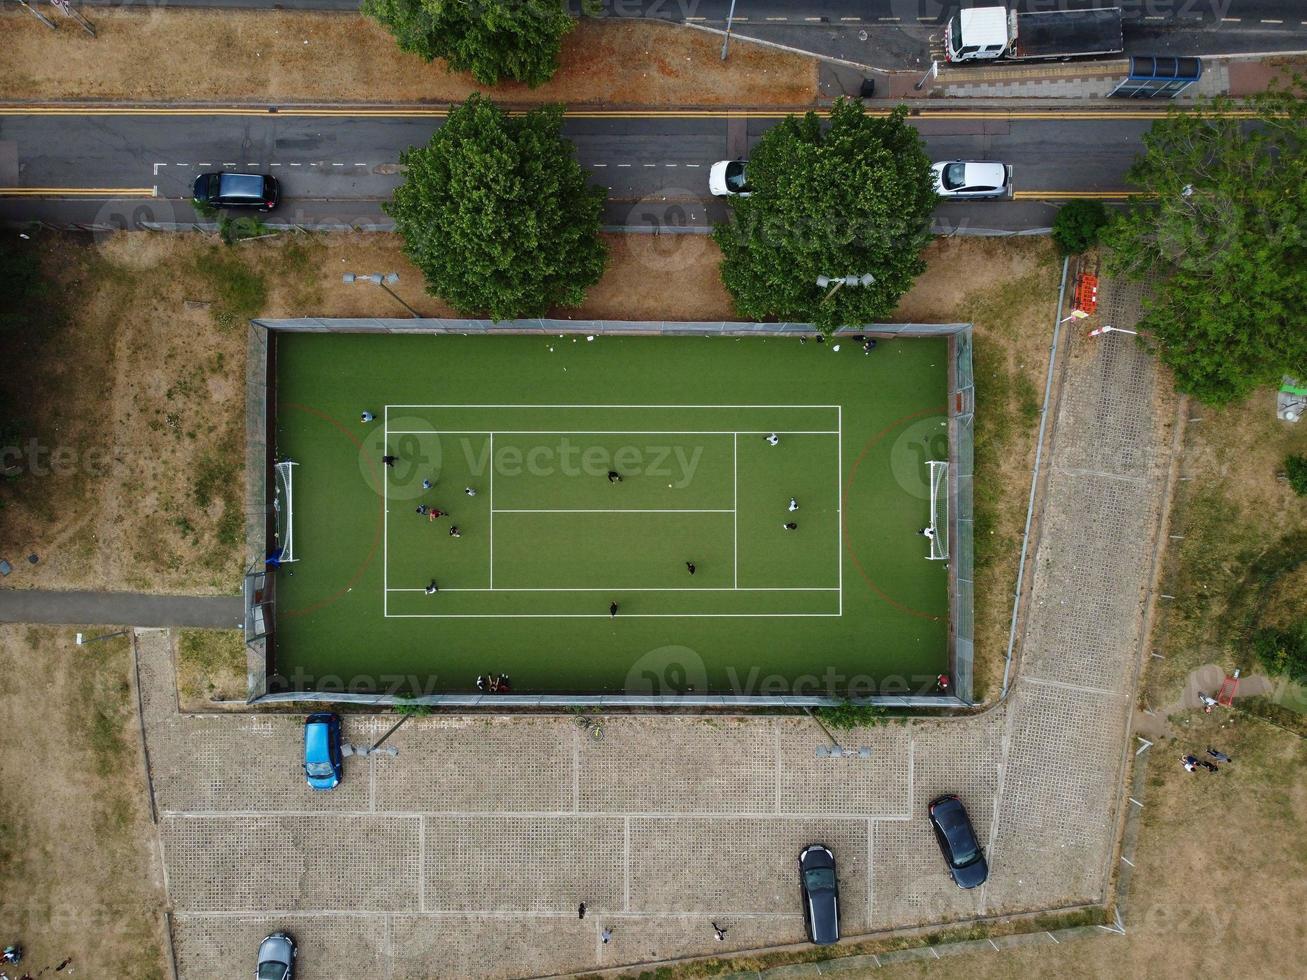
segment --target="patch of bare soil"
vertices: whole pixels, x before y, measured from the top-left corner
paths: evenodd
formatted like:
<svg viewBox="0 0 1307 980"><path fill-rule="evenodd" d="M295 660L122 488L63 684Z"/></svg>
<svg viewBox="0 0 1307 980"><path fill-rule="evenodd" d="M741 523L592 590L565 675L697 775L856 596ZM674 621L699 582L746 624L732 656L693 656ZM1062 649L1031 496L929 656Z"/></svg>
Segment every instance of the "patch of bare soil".
<svg viewBox="0 0 1307 980"><path fill-rule="evenodd" d="M811 105L817 97L817 64L814 59L750 45L739 45L725 64L719 57L720 42L711 35L654 21L582 19L564 41L558 74L535 90L512 82L489 90L466 75L449 73L442 62L429 63L399 50L392 36L368 18L348 13L172 9L96 9L90 12L99 36L94 40L77 30L50 31L23 10L0 13L0 33L5 37L5 99L46 101L77 99L202 102L456 102L476 91L493 91L496 98L507 102L624 105Z"/></svg>
<svg viewBox="0 0 1307 980"><path fill-rule="evenodd" d="M86 648L75 646L71 630L4 625L0 627L0 669L4 670L6 695L0 702L0 725L8 736L0 741L0 916L6 932L4 942L19 942L25 949L23 964L8 975L106 977L162 980L165 976L162 929L163 892L157 868L131 680L132 664L128 637L105 640ZM70 958L63 974L53 970Z"/></svg>

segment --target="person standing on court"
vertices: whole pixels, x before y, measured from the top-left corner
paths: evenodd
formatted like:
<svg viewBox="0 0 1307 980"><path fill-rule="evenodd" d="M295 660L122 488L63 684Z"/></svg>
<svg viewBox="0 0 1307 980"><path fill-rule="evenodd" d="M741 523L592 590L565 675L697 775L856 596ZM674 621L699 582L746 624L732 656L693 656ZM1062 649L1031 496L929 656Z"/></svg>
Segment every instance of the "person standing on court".
<svg viewBox="0 0 1307 980"><path fill-rule="evenodd" d="M383 455L382 460L383 464L389 467L394 468L397 458L395 455L391 455Z"/></svg>
<svg viewBox="0 0 1307 980"><path fill-rule="evenodd" d="M779 438L776 433L772 432L765 437L765 440L772 446L776 446L779 442Z"/></svg>
<svg viewBox="0 0 1307 980"><path fill-rule="evenodd" d="M788 506L788 510L791 512L797 511L799 509L798 507L797 498L791 496Z"/></svg>
<svg viewBox="0 0 1307 980"><path fill-rule="evenodd" d="M685 563L689 574L692 576L696 573L696 567L695 563L691 561L688 561Z"/></svg>
<svg viewBox="0 0 1307 980"><path fill-rule="evenodd" d="M362 412L360 417L361 423L365 424L374 421L375 415L371 412L366 410Z"/></svg>
<svg viewBox="0 0 1307 980"><path fill-rule="evenodd" d="M610 604L609 608L610 618L615 618L618 613L619 606L617 602L613 600Z"/></svg>
<svg viewBox="0 0 1307 980"><path fill-rule="evenodd" d="M622 482L622 476L616 471L611 470L607 472L607 477L610 483L618 483Z"/></svg>
<svg viewBox="0 0 1307 980"><path fill-rule="evenodd" d="M792 531L797 529L797 522L788 522L783 524L783 527L785 530Z"/></svg>

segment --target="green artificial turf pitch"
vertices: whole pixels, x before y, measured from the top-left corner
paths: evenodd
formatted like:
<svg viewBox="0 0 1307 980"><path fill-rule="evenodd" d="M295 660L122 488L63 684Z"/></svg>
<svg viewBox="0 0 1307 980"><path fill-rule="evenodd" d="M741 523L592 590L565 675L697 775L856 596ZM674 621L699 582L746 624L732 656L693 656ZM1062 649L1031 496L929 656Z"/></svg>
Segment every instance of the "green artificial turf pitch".
<svg viewBox="0 0 1307 980"><path fill-rule="evenodd" d="M276 669L288 689L423 692L472 691L478 674L508 674L514 693L667 693L672 690L757 695L923 691L947 665L947 562L926 560L930 543L917 532L930 521L928 459L947 459L947 341L943 338L883 340L869 357L854 343L802 344L791 338L390 335L278 333L275 456L295 461L291 513L294 559L277 573ZM434 521L415 512L420 503L448 513Z"/></svg>

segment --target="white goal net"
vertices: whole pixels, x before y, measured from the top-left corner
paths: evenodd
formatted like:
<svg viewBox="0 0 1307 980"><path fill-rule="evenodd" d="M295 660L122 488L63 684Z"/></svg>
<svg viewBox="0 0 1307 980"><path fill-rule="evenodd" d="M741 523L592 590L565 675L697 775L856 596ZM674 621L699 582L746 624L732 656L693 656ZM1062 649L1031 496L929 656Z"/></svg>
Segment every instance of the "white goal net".
<svg viewBox="0 0 1307 980"><path fill-rule="evenodd" d="M928 461L930 484L930 524L926 530L929 541L929 560L945 560L949 557L948 514L948 463L944 461Z"/></svg>
<svg viewBox="0 0 1307 980"><path fill-rule="evenodd" d="M293 524L293 468L299 464L288 460L275 464L275 493L273 505L276 516L276 526L277 546L280 550L280 562L285 563L297 560L294 549Z"/></svg>

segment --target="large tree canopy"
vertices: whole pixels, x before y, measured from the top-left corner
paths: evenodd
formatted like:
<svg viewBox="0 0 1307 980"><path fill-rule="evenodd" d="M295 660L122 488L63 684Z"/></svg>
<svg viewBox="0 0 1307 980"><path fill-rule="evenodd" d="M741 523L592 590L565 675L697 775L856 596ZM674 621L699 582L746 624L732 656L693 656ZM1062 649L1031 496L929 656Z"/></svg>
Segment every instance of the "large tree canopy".
<svg viewBox="0 0 1307 980"><path fill-rule="evenodd" d="M547 80L556 72L563 37L575 24L565 5L557 0L364 0L360 9L390 30L403 50L418 54L427 60L443 58L453 70L469 72L482 84L493 85L505 78L536 86Z"/></svg>
<svg viewBox="0 0 1307 980"><path fill-rule="evenodd" d="M723 253L722 277L740 315L751 318L811 322L826 330L885 319L925 265L920 253L929 240L932 214L936 201L929 161L917 132L905 122L906 108L901 106L883 119L867 115L860 102L841 99L833 107L828 128L812 113L788 117L764 135L751 154L746 171L751 197L731 199L732 219L713 233ZM844 286L833 292L816 284L818 276L868 275L876 277L873 285Z"/></svg>
<svg viewBox="0 0 1307 980"><path fill-rule="evenodd" d="M407 176L385 208L404 237L406 254L426 275L428 290L464 313L503 319L544 315L551 307L579 305L586 289L601 278L607 251L598 234L606 190L589 185L568 141L561 138L562 108L553 105L510 118L487 99L475 94L454 110L426 147L408 149L402 157Z"/></svg>
<svg viewBox="0 0 1307 980"><path fill-rule="evenodd" d="M1196 111L1173 111L1144 137L1146 151L1129 171L1129 179L1148 194L1114 222L1103 238L1114 251L1109 266L1134 278L1158 277L1141 324L1163 361L1173 369L1180 389L1214 405L1242 398L1257 386L1277 382L1284 372L1307 378L1307 110L1300 91L1281 91L1253 99L1257 122L1229 116L1230 102L1216 101Z"/></svg>

